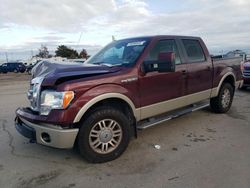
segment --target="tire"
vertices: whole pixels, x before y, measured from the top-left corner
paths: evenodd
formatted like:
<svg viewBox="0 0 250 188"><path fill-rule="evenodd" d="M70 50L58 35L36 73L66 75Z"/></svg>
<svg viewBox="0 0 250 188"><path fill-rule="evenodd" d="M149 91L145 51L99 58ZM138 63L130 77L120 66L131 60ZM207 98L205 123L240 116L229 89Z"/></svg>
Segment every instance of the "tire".
<svg viewBox="0 0 250 188"><path fill-rule="evenodd" d="M230 108L232 104L234 93L234 89L232 85L228 83L224 83L221 87L219 93L217 97L210 99L210 106L213 112L218 113L226 113Z"/></svg>
<svg viewBox="0 0 250 188"><path fill-rule="evenodd" d="M101 163L110 161L115 159L119 157L125 150L129 144L130 136L129 126L128 122L129 122L128 118L120 111L112 107L106 106L102 106L104 107L99 107L90 113L89 113L87 118L83 121L78 134L77 142L80 153L87 161L94 163ZM112 135L117 134L114 136Z"/></svg>

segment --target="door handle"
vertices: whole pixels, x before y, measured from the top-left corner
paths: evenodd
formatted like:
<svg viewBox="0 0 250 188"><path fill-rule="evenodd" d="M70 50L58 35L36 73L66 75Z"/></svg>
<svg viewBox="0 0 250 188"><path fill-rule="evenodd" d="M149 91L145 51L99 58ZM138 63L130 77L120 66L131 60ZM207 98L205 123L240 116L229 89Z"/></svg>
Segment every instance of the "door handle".
<svg viewBox="0 0 250 188"><path fill-rule="evenodd" d="M184 76L187 72L186 70L182 70L181 72Z"/></svg>
<svg viewBox="0 0 250 188"><path fill-rule="evenodd" d="M187 77L187 70L181 70L182 77L185 78Z"/></svg>

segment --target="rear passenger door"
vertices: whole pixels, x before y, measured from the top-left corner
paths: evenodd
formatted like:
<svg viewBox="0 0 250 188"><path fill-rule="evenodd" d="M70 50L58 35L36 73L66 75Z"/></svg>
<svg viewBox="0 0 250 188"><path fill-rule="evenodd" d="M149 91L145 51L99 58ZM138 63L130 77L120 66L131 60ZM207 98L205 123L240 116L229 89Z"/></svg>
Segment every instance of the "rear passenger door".
<svg viewBox="0 0 250 188"><path fill-rule="evenodd" d="M190 103L197 102L210 97L211 90L212 86L213 70L212 64L210 58L205 56L204 50L201 45L201 41L197 39L181 39L180 41L183 47L183 49L185 57L185 62L187 65L187 95L191 95L188 99L188 103Z"/></svg>

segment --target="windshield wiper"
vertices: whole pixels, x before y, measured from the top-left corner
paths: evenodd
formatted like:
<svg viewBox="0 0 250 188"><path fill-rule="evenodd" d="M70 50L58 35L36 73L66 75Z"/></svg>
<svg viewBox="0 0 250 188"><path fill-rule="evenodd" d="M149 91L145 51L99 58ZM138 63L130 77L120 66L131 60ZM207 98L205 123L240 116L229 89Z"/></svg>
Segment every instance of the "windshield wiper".
<svg viewBox="0 0 250 188"><path fill-rule="evenodd" d="M90 64L99 65L100 65L104 63L105 62L95 62Z"/></svg>
<svg viewBox="0 0 250 188"><path fill-rule="evenodd" d="M91 64L98 65L104 65L110 67L116 66L120 66L123 64L111 64L103 62L95 62Z"/></svg>

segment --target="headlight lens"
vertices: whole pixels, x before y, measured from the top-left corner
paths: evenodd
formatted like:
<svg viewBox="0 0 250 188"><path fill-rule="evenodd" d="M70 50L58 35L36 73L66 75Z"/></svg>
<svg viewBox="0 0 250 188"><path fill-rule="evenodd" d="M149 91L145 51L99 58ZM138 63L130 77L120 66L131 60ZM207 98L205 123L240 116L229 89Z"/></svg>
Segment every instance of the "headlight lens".
<svg viewBox="0 0 250 188"><path fill-rule="evenodd" d="M51 110L54 109L63 109L67 108L72 100L73 100L74 96L74 92L72 91L59 92L47 90L44 90L41 95L40 112L41 115L48 115Z"/></svg>

